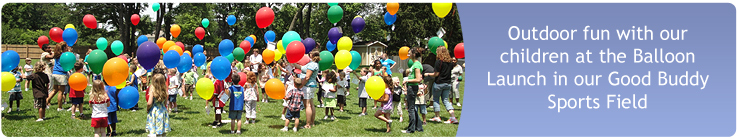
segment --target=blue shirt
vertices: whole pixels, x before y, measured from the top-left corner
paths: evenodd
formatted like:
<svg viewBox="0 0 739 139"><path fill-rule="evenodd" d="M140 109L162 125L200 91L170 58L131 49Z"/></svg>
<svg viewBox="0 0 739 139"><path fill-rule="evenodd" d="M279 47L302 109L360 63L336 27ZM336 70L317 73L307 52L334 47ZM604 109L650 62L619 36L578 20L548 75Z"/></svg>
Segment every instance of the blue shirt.
<svg viewBox="0 0 739 139"><path fill-rule="evenodd" d="M386 67L386 72L388 75L392 75L392 73L391 66L395 64L396 62L390 59L384 59L386 60L381 60L382 65L385 67Z"/></svg>
<svg viewBox="0 0 739 139"><path fill-rule="evenodd" d="M56 58L54 63L53 72L52 74L65 75L67 75L67 72L63 70L63 69L60 63L60 58Z"/></svg>
<svg viewBox="0 0 739 139"><path fill-rule="evenodd" d="M114 86L107 86L106 84L105 88L110 100L110 106L107 107L109 113L110 112L116 112L117 110L117 98L118 98L116 94L116 87Z"/></svg>
<svg viewBox="0 0 739 139"><path fill-rule="evenodd" d="M128 79L133 83L129 86L135 87L133 88L138 88L138 77L134 75L136 74L131 74L129 78Z"/></svg>
<svg viewBox="0 0 739 139"><path fill-rule="evenodd" d="M21 84L20 83L22 82L16 82L16 83L14 87L14 88L7 92L22 92L21 88ZM21 73L17 71L14 71L12 72L15 77L16 80L20 80L21 78Z"/></svg>
<svg viewBox="0 0 739 139"><path fill-rule="evenodd" d="M245 109L243 109L244 105L244 88L239 85L235 85L228 88L230 92L231 92L229 98L230 96L231 101L229 103L229 110L232 111L240 111Z"/></svg>
<svg viewBox="0 0 739 139"><path fill-rule="evenodd" d="M307 73L307 70L311 70L312 72L312 74L308 80L305 86L314 88L318 86L317 79L316 81L318 75L319 69L318 63L312 61L310 62L301 68L301 71L302 73L300 78L305 78Z"/></svg>

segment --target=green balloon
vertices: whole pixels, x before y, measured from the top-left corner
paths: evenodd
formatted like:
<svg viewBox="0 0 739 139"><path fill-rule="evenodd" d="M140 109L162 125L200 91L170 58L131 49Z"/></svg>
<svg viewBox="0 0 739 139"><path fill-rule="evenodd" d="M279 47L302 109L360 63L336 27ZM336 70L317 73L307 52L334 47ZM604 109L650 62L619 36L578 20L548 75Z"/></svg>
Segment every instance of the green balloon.
<svg viewBox="0 0 739 139"><path fill-rule="evenodd" d="M76 59L75 55L71 52L63 52L59 59L61 61L59 61L64 71L68 71L72 70L76 61Z"/></svg>
<svg viewBox="0 0 739 139"><path fill-rule="evenodd" d="M204 28L207 28L209 25L209 20L207 18L203 18L201 22Z"/></svg>
<svg viewBox="0 0 739 139"><path fill-rule="evenodd" d="M154 12L155 10L155 12L159 10L160 8L160 4L158 3L153 3L152 8Z"/></svg>
<svg viewBox="0 0 739 139"><path fill-rule="evenodd" d="M339 4L340 3L326 3L330 6L335 6Z"/></svg>
<svg viewBox="0 0 739 139"><path fill-rule="evenodd" d="M123 46L124 48L123 43L119 40L115 40L111 45L111 51L116 55L120 55L123 51Z"/></svg>
<svg viewBox="0 0 739 139"><path fill-rule="evenodd" d="M408 65L407 63L408 68L411 68L412 67L414 63L412 59L408 59Z"/></svg>
<svg viewBox="0 0 739 139"><path fill-rule="evenodd" d="M234 58L238 61L242 61L244 59L245 55L245 53L243 49L239 47L238 47L234 49L232 53Z"/></svg>
<svg viewBox="0 0 739 139"><path fill-rule="evenodd" d="M356 70L360 65L362 60L361 55L359 52L352 50L351 53L352 57L352 61L349 66L352 70Z"/></svg>
<svg viewBox="0 0 739 139"><path fill-rule="evenodd" d="M317 63L319 63L319 69L322 71L331 68L334 62L334 58L332 53L328 51L322 51L321 53L320 51L320 56L321 60Z"/></svg>
<svg viewBox="0 0 739 139"><path fill-rule="evenodd" d="M233 53L231 54L230 54L227 56L225 57L230 61L228 62L233 62L234 61L234 57Z"/></svg>
<svg viewBox="0 0 739 139"><path fill-rule="evenodd" d="M103 38L105 37L100 37L96 42L96 47L97 45L98 49L102 50L106 50L108 45L108 43L107 39Z"/></svg>
<svg viewBox="0 0 739 139"><path fill-rule="evenodd" d="M89 67L92 72L96 74L100 74L102 71L105 63L107 62L108 58L106 53L102 50L93 50L89 55L87 59L87 62Z"/></svg>
<svg viewBox="0 0 739 139"><path fill-rule="evenodd" d="M428 43L428 47L431 52L431 53L436 54L436 51L437 47L445 45L444 44L444 42L441 38L437 37L431 37L433 38L429 39Z"/></svg>
<svg viewBox="0 0 739 139"><path fill-rule="evenodd" d="M331 23L336 23L340 21L343 16L343 10L340 6L336 5L332 6L331 6L327 12L327 14L328 18Z"/></svg>
<svg viewBox="0 0 739 139"><path fill-rule="evenodd" d="M300 36L297 32L293 31L289 31L283 35L282 39L283 47L287 48L287 47L291 42L296 41L302 41L301 37Z"/></svg>

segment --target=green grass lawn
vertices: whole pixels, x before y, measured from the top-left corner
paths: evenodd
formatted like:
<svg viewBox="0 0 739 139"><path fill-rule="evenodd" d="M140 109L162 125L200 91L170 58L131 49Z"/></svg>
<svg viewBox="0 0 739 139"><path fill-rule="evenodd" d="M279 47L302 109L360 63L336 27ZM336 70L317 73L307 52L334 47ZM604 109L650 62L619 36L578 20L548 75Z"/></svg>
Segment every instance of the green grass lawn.
<svg viewBox="0 0 739 139"><path fill-rule="evenodd" d="M392 114L393 124L391 134L384 133L386 124L373 116L375 111L371 109L372 101L368 101L368 115L359 117L361 110L358 106L357 90L351 89L351 95L347 97L348 105L345 112L334 111L337 119L333 121L322 120L326 109L317 107L316 124L312 129L299 129L297 133L280 131L284 123L280 118L282 107L280 100L272 100L268 103L257 102L257 122L254 124L242 125L242 135L230 134L230 123L226 123L223 127L213 128L209 125L214 119L214 114L206 115L204 100L195 95L192 101L178 96L178 105L180 112L170 114L170 125L173 130L166 135L173 137L224 137L247 136L279 137L296 136L300 137L347 136L357 136L361 137L374 136L412 137L417 136L449 137L456 135L458 125L430 122L424 127L425 132L419 132L412 134L404 134L399 132L407 126L407 111L404 111L404 122L398 122L398 114ZM36 109L33 109L32 91L24 91L21 103L21 110L7 113L7 109L2 112L2 120L0 120L3 135L11 137L27 137L31 136L46 137L88 137L93 136L93 130L90 126L90 106L85 102L85 117L72 119L71 113L65 110L70 107L72 103L63 105L64 111L56 111L57 101L53 99L51 108L47 110L47 120L40 122L35 122L38 114ZM145 125L146 117L146 111L140 111L118 110L119 122L116 129L120 137L146 137ZM146 103L143 98L144 93L140 92L139 106L145 109ZM8 103L8 93L2 92L2 103ZM442 120L448 120L449 114L442 110L441 114ZM455 105L455 114L458 118L462 108ZM427 119L433 117L433 109L428 109ZM301 111L301 126L304 125L305 112ZM460 91L464 91L464 81L460 86ZM227 120L228 114L224 114L222 119ZM89 100L87 94L85 100ZM352 84L352 88L357 86Z"/></svg>

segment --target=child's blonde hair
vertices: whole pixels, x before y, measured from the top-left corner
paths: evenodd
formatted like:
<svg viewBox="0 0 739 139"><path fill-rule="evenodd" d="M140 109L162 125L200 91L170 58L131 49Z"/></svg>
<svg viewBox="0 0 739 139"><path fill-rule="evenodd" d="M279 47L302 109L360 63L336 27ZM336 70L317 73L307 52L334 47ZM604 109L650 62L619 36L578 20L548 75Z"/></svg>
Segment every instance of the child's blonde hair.
<svg viewBox="0 0 739 139"><path fill-rule="evenodd" d="M43 62L39 60L40 61L37 61L34 67L34 72L43 72L45 70L46 66L47 65Z"/></svg>
<svg viewBox="0 0 739 139"><path fill-rule="evenodd" d="M166 97L167 97L167 93L166 88L167 90L166 84L166 80L163 74L155 74L153 75L152 84L152 90L151 95L154 97L155 101L165 101Z"/></svg>
<svg viewBox="0 0 739 139"><path fill-rule="evenodd" d="M101 102L107 100L108 98L106 91L104 87L103 81L99 80L93 80L93 85L90 94L91 95L90 100L96 102Z"/></svg>

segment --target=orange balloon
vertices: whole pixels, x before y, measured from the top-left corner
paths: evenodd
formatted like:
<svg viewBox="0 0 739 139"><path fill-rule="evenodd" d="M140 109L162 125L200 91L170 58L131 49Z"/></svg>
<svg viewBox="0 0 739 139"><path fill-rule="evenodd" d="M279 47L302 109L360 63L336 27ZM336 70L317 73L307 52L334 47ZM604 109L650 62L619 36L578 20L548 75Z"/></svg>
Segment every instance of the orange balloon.
<svg viewBox="0 0 739 139"><path fill-rule="evenodd" d="M80 73L75 73L71 75L70 74L68 81L68 83L73 90L78 91L82 91L86 89L88 82L86 76Z"/></svg>
<svg viewBox="0 0 739 139"><path fill-rule="evenodd" d="M117 57L116 57L109 59L104 65L102 73L103 75L104 80L108 86L115 86L119 85L124 82L127 79L129 70L128 65L125 60Z"/></svg>
<svg viewBox="0 0 739 139"><path fill-rule="evenodd" d="M182 57L183 51L180 47L175 45L176 46L172 46L167 50L173 50L179 53L180 57L181 55Z"/></svg>
<svg viewBox="0 0 739 139"><path fill-rule="evenodd" d="M408 58L408 54L409 48L410 47L404 46L400 48L398 54L399 54L399 58L402 60L406 60Z"/></svg>
<svg viewBox="0 0 739 139"><path fill-rule="evenodd" d="M257 39L255 35L252 34L248 37L251 37L255 40L253 41L257 41Z"/></svg>
<svg viewBox="0 0 739 139"><path fill-rule="evenodd" d="M275 54L273 50L267 50L269 49L262 51L262 57L264 58L262 58L265 63L265 64L269 64L274 60Z"/></svg>
<svg viewBox="0 0 739 139"><path fill-rule="evenodd" d="M275 78L268 80L266 84L265 85L265 90L270 98L277 99L284 99L285 95L285 88L284 84L278 79Z"/></svg>
<svg viewBox="0 0 739 139"><path fill-rule="evenodd" d="M177 38L181 31L181 29L179 25L175 24L171 26L170 31L170 32L174 38Z"/></svg>
<svg viewBox="0 0 739 139"><path fill-rule="evenodd" d="M395 2L395 3L388 2L390 3L387 3L386 7L388 12L390 13L388 14L395 15L399 9L399 3Z"/></svg>
<svg viewBox="0 0 739 139"><path fill-rule="evenodd" d="M164 51L162 52L167 52L172 46L176 46L176 43L173 41L166 41L163 45L162 50Z"/></svg>
<svg viewBox="0 0 739 139"><path fill-rule="evenodd" d="M160 49L162 49L164 45L167 40L163 37L161 37L157 39L156 43Z"/></svg>
<svg viewBox="0 0 739 139"><path fill-rule="evenodd" d="M186 50L185 49L184 53L187 54L191 57L192 57L192 55L190 51Z"/></svg>

